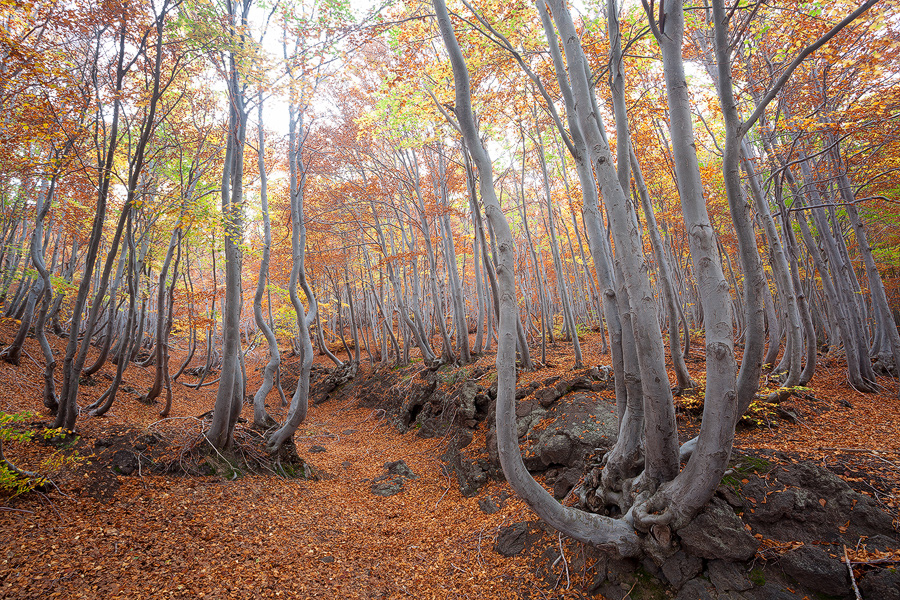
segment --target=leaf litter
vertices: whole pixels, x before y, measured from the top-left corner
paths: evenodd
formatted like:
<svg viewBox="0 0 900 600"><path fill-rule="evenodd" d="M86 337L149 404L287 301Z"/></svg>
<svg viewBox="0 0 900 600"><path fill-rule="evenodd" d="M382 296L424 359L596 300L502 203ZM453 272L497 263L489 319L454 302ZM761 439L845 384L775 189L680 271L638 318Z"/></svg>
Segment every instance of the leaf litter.
<svg viewBox="0 0 900 600"><path fill-rule="evenodd" d="M136 457L137 469L128 476L115 473L97 455L112 449L134 448L139 437L152 434L164 442L137 452L153 464L194 464L189 453L202 443L202 415L212 408L215 392L175 384L172 415L160 421L157 408L135 400L152 380L153 369L130 366L125 379L135 393L122 392L107 417L79 419L77 448L83 463L58 472L52 489L8 499L0 512L0 598L39 598L466 598L583 597L592 577L587 559L570 571L571 558L586 555L580 543L546 534L540 548L514 557L502 557L492 547L501 527L536 518L504 483L491 482L478 496L505 499L495 514L482 513L475 498L464 498L451 478L444 474L439 457L445 440L396 433L381 409L365 407L353 396L311 407L308 419L294 437L299 454L312 464L317 477L307 480L240 470L202 474L182 468L166 474L143 469L141 456ZM896 517L900 492L900 454L895 433L900 427L900 407L894 382L885 380L882 394L861 395L848 387L838 366L818 370L810 390L783 403L802 417L796 422L773 418L769 425L737 432L736 449L743 452L773 449L787 456L821 461L857 489L874 497ZM19 368L0 362L0 382L8 391L0 410L41 412L41 365L25 359ZM405 480L403 492L389 497L374 496L368 488L387 462L403 460L418 477ZM566 344L551 344L550 366L521 378L520 385L571 369ZM56 449L38 441L8 448L9 457L31 468ZM98 386L82 385L81 406L99 396L112 372L107 366L94 376ZM849 552L852 561L896 559L867 551L863 541ZM588 364L605 364L596 339L586 342ZM106 494L91 492L101 473L115 483ZM679 425L686 437L697 424L694 416L680 414ZM239 425L237 435L253 436L247 426ZM703 362L689 361L693 376ZM283 410L273 405L269 411L283 419ZM98 448L97 441L113 439L111 446ZM309 454L313 444L326 451ZM25 350L38 350L29 339Z"/></svg>

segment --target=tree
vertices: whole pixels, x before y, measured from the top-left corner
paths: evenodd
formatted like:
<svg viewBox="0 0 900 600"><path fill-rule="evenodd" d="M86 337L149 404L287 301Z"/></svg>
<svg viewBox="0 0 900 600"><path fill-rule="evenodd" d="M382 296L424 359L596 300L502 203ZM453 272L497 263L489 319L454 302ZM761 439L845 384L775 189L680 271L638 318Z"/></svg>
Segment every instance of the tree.
<svg viewBox="0 0 900 600"><path fill-rule="evenodd" d="M226 26L228 37L233 45L223 56L229 102L227 141L221 187L222 212L225 230L225 300L223 324L222 367L212 422L205 436L211 445L218 450L229 449L233 442L233 430L239 416L244 396L244 384L240 335L240 316L243 300L241 285L242 266L243 208L243 184L244 152L247 124L246 88L241 67L243 53L249 42L246 30L251 0L226 0Z"/></svg>
<svg viewBox="0 0 900 600"><path fill-rule="evenodd" d="M801 51L744 123L737 123L730 83L730 59L726 45L728 23L722 2L713 2L720 98L726 120L725 175L732 220L738 233L740 255L745 278L748 337L739 374L734 353L732 304L706 202L696 153L691 108L682 55L684 12L681 2L660 6L659 19L649 3L643 3L662 54L668 101L673 160L706 326L706 396L700 435L682 451L688 464L680 470L673 404L665 369L662 339L633 207L625 192L629 184L628 167L631 160L622 96L615 96L618 162L613 160L589 78L589 71L580 40L569 11L561 0L547 1L555 27L554 31L542 0L537 1L562 91L567 91L566 106L576 159L581 151L590 159L593 175L584 169L583 185L595 183L604 200L614 244L624 338L633 338L638 389L626 391L625 411L620 411L619 439L608 456L600 492L626 516L620 521L559 506L525 471L518 445L514 404L515 370L512 358L512 320L514 284L510 275L513 241L494 194L490 160L478 134L472 110L468 72L444 2L435 0L438 25L453 67L456 96L455 110L463 135L479 171L481 196L499 243L498 290L501 300L500 346L497 357L498 381L497 414L498 443L501 462L509 483L541 517L570 536L595 545L613 547L625 556L639 553L641 543L633 527L661 543L694 518L710 499L728 464L736 422L757 389L763 349L761 281L762 272L738 174L741 136L758 119L798 64L869 6L864 5L822 38ZM634 451L623 450L643 446L643 459L636 462ZM556 48L561 40L565 51L565 69Z"/></svg>

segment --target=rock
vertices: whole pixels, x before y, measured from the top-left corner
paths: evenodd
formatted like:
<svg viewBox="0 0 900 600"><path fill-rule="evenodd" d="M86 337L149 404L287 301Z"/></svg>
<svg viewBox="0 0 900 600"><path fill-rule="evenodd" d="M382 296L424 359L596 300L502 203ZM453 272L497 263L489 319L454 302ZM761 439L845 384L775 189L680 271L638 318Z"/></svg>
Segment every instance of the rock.
<svg viewBox="0 0 900 600"><path fill-rule="evenodd" d="M475 382L467 380L462 384L456 397L456 402L458 409L458 415L457 417L460 421L473 420L476 414L476 406L475 399L478 394L479 387Z"/></svg>
<svg viewBox="0 0 900 600"><path fill-rule="evenodd" d="M511 526L501 528L494 546L495 551L504 556L511 557L519 554L525 549L527 533L527 523L518 523Z"/></svg>
<svg viewBox="0 0 900 600"><path fill-rule="evenodd" d="M462 449L468 446L474 438L474 429L462 429L462 428L457 431L455 445L456 449ZM466 428L473 428L478 424L473 420L465 423Z"/></svg>
<svg viewBox="0 0 900 600"><path fill-rule="evenodd" d="M714 600L713 591L707 583L701 579L692 579L685 583L675 598L675 600Z"/></svg>
<svg viewBox="0 0 900 600"><path fill-rule="evenodd" d="M525 416L523 418L517 419L517 434L520 439L524 438L547 414L547 411L542 408L539 407L535 408Z"/></svg>
<svg viewBox="0 0 900 600"><path fill-rule="evenodd" d="M541 462L545 465L557 464L562 465L570 464L570 457L573 451L571 438L564 434L554 434L542 437L535 446L535 454L539 456Z"/></svg>
<svg viewBox="0 0 900 600"><path fill-rule="evenodd" d="M552 465L571 467L581 467L586 457L595 452L596 448L609 448L614 442L618 432L615 404L592 393L577 392L568 394L549 409L537 407L527 416L518 421L520 438L528 436L533 441L527 452L525 463L529 470L541 470Z"/></svg>
<svg viewBox="0 0 900 600"><path fill-rule="evenodd" d="M898 547L898 545L896 540L884 535L875 535L865 540L865 545L868 549L872 550L872 549L884 552Z"/></svg>
<svg viewBox="0 0 900 600"><path fill-rule="evenodd" d="M482 512L486 514L494 514L499 512L500 508L492 497L486 496L478 500L478 505Z"/></svg>
<svg viewBox="0 0 900 600"><path fill-rule="evenodd" d="M520 400L531 394L533 388L529 386L524 386L516 389L515 394L515 399Z"/></svg>
<svg viewBox="0 0 900 600"><path fill-rule="evenodd" d="M418 478L409 468L403 460L384 463L386 473L373 479L370 488L373 494L381 496L391 496L397 494L403 490L405 480Z"/></svg>
<svg viewBox="0 0 900 600"><path fill-rule="evenodd" d="M159 435L154 433L150 433L141 436L136 439L136 444L144 444L147 446L152 446L158 444L163 438Z"/></svg>
<svg viewBox="0 0 900 600"><path fill-rule="evenodd" d="M597 367L597 379L606 382L610 380L613 375L614 371L612 366L608 365L602 365Z"/></svg>
<svg viewBox="0 0 900 600"><path fill-rule="evenodd" d="M743 500L734 489L727 485L722 484L717 490L716 494L727 502L731 507L738 509L744 509L744 502Z"/></svg>
<svg viewBox="0 0 900 600"><path fill-rule="evenodd" d="M344 364L333 369L327 369L317 370L311 373L310 380L311 400L314 405L318 405L326 401L330 396L331 392L355 378L358 371L358 365L352 361Z"/></svg>
<svg viewBox="0 0 900 600"><path fill-rule="evenodd" d="M641 567L652 577L656 579L662 580L664 576L662 569L658 566L650 556L645 556L641 562Z"/></svg>
<svg viewBox="0 0 900 600"><path fill-rule="evenodd" d="M867 599L894 600L900 600L900 571L888 569L884 569L879 571L866 574L859 583L859 587L863 597Z"/></svg>
<svg viewBox="0 0 900 600"><path fill-rule="evenodd" d="M797 412L793 410L788 409L778 406L776 409L776 413L783 418L794 424L802 423L802 420Z"/></svg>
<svg viewBox="0 0 900 600"><path fill-rule="evenodd" d="M477 461L460 457L459 463L455 467L457 478L457 482L461 493L466 497L474 497L487 483L489 478L487 473L481 464Z"/></svg>
<svg viewBox="0 0 900 600"><path fill-rule="evenodd" d="M425 413L422 417L430 416L431 409L430 400L437 388L437 379L434 373L426 369L420 376L415 379L404 399L399 412L400 429L403 434L417 421L421 423L420 414Z"/></svg>
<svg viewBox="0 0 900 600"><path fill-rule="evenodd" d="M720 559L734 561L745 561L753 557L759 545L759 541L751 535L729 505L721 499L714 497L697 517L677 532L684 548L689 553L706 559Z"/></svg>
<svg viewBox="0 0 900 600"><path fill-rule="evenodd" d="M128 450L118 450L113 455L111 462L111 468L116 473L124 475L129 475L138 469L139 465L138 459L132 451Z"/></svg>
<svg viewBox="0 0 900 600"><path fill-rule="evenodd" d="M869 531L893 532L893 527L892 518L886 513L880 510L875 502L867 496L860 494L856 494L858 500L852 508L851 517L851 525Z"/></svg>
<svg viewBox="0 0 900 600"><path fill-rule="evenodd" d="M534 396L542 407L547 408L556 402L561 397L556 387L548 387L535 392Z"/></svg>
<svg viewBox="0 0 900 600"><path fill-rule="evenodd" d="M586 376L580 376L570 381L568 385L571 390L582 390L591 391L594 382Z"/></svg>
<svg viewBox="0 0 900 600"><path fill-rule="evenodd" d="M778 480L788 485L818 490L827 498L833 498L848 492L852 492L852 488L838 476L810 461L795 464L790 470L784 468L784 474L778 473Z"/></svg>
<svg viewBox="0 0 900 600"><path fill-rule="evenodd" d="M399 460L397 461L389 462L384 464L384 468L391 474L411 479L419 478L411 470L403 460Z"/></svg>
<svg viewBox="0 0 900 600"><path fill-rule="evenodd" d="M765 502L759 503L753 514L752 520L762 523L773 523L785 519L791 519L802 522L809 521L820 523L825 519L824 510L815 495L802 488L793 488L780 492L772 493L765 498Z"/></svg>
<svg viewBox="0 0 900 600"><path fill-rule="evenodd" d="M562 472L557 478L553 485L553 491L554 497L558 500L564 499L579 481L581 477L581 469L571 468Z"/></svg>
<svg viewBox="0 0 900 600"><path fill-rule="evenodd" d="M476 421L483 421L493 412L490 405L491 403L491 397L485 393L481 392L475 396L473 400L476 408L476 412L474 417Z"/></svg>
<svg viewBox="0 0 900 600"><path fill-rule="evenodd" d="M731 591L742 592L750 589L753 585L747 577L743 569L736 563L720 560L714 560L709 562L708 566L710 579L716 589L720 594Z"/></svg>
<svg viewBox="0 0 900 600"><path fill-rule="evenodd" d="M812 462L777 466L768 475L768 482L752 475L749 482L742 487L741 493L748 503L744 504L744 515L756 532L773 539L799 541L808 544L819 542L854 544L861 537L886 536L890 548L900 544L891 524L891 517L879 509L872 499L856 492L844 481L828 470Z"/></svg>
<svg viewBox="0 0 900 600"><path fill-rule="evenodd" d="M753 600L810 600L808 595L802 596L792 593L773 583L767 583L762 586L748 591L743 594L743 597Z"/></svg>
<svg viewBox="0 0 900 600"><path fill-rule="evenodd" d="M375 482L370 486L371 492L375 495L386 497L398 494L403 490L403 482L402 478L396 478L385 481Z"/></svg>
<svg viewBox="0 0 900 600"><path fill-rule="evenodd" d="M519 418L528 417L532 412L536 410L537 406L534 400L528 400L523 402L519 402L516 406L516 416Z"/></svg>
<svg viewBox="0 0 900 600"><path fill-rule="evenodd" d="M686 582L697 576L702 570L703 564L701 559L695 556L687 554L680 550L665 561L661 566L662 572L668 582L676 589L680 589L684 586Z"/></svg>
<svg viewBox="0 0 900 600"><path fill-rule="evenodd" d="M822 549L809 546L804 546L787 553L781 557L780 564L786 574L793 578L802 586L811 590L834 596L843 596L851 590L851 585L846 567L837 559L830 556Z"/></svg>
<svg viewBox="0 0 900 600"><path fill-rule="evenodd" d="M312 453L322 453L326 452L326 449L322 446L318 445L314 445L310 447L309 452Z"/></svg>

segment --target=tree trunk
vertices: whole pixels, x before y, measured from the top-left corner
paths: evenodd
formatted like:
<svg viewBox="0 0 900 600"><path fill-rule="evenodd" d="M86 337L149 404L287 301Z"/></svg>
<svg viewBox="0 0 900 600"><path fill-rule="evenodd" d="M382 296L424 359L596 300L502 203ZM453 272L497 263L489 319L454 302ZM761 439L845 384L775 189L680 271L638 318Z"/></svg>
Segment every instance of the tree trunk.
<svg viewBox="0 0 900 600"><path fill-rule="evenodd" d="M450 55L456 89L456 111L466 145L478 169L481 195L487 215L498 238L498 257L497 273L500 308L500 324L497 360L498 383L497 404L497 427L501 464L508 480L519 495L551 525L584 542L615 547L624 555L637 554L638 540L629 526L623 522L567 508L561 505L525 471L518 445L515 421L515 379L516 323L518 319L515 297L513 265L514 245L509 227L496 198L490 160L477 132L471 106L468 73L443 0L434 0L440 32Z"/></svg>
<svg viewBox="0 0 900 600"><path fill-rule="evenodd" d="M257 100L258 118L258 166L260 178L260 196L264 235L259 277L254 297L253 309L256 326L262 331L267 343L269 359L263 371L263 380L253 398L254 414L253 423L255 427L266 429L276 424L265 408L265 400L273 386L275 374L281 363L281 359L276 337L264 319L262 312L262 298L269 276L269 265L272 240L267 191L267 175L265 161L265 133L263 127L263 107L264 103L263 92L259 91Z"/></svg>

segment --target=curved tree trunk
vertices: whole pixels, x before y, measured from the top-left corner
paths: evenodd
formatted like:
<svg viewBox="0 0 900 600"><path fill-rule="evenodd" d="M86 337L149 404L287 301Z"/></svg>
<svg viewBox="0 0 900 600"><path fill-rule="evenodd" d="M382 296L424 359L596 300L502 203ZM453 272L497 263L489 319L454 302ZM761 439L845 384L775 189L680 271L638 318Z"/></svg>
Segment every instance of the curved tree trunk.
<svg viewBox="0 0 900 600"><path fill-rule="evenodd" d="M577 330L569 296L569 293L559 249L556 226L553 212L553 204L550 189L543 144L541 138L542 131L538 129L536 134L538 158L541 169L545 198L547 206L548 226L548 232L554 264L557 275L557 285L564 318L565 324L573 343L573 349L575 361L575 368L581 368L584 364Z"/></svg>
<svg viewBox="0 0 900 600"><path fill-rule="evenodd" d="M285 423L270 436L267 443L267 449L271 452L276 451L291 438L296 430L306 417L308 408L309 380L314 351L309 331L310 326L315 322L318 311L317 301L306 279L305 264L306 236L304 209L304 196L306 176L306 170L302 154L302 145L305 135L303 128L303 107L293 98L290 107L289 146L290 188L292 267L289 285L289 294L296 313L301 366L296 390L293 396ZM303 289L310 309L307 314L298 296L298 285Z"/></svg>
<svg viewBox="0 0 900 600"><path fill-rule="evenodd" d="M112 170L118 139L119 100L114 101L114 116L104 162L101 166L101 183L99 187L98 202L85 264L85 276L80 284L73 311L73 320L63 366L63 386L54 427L73 431L78 412L77 401L79 381L87 355L98 314L108 287L109 277L117 254L125 224L135 201L136 193L145 163L147 146L156 127L156 110L161 94L161 70L163 62L163 35L168 11L171 7L167 0L161 6L155 22L155 45L156 51L150 99L129 164L126 201L115 228L107 257L94 288L94 297L85 325L84 339L79 349L78 334L81 323L81 316L89 291L90 279L87 275L93 273L103 232L110 186L113 177ZM130 67L125 65L126 29L123 22L119 45L116 74L116 90L121 93L125 75Z"/></svg>
<svg viewBox="0 0 900 600"><path fill-rule="evenodd" d="M240 244L243 234L243 160L247 118L242 85L238 71L235 53L229 54L228 94L230 108L226 151L221 188L222 212L225 219L225 256L226 264L225 303L223 313L223 361L212 421L206 437L212 446L219 450L230 448L233 442L233 433L242 405L244 388L241 365L240 316L242 301L241 277L243 256ZM227 4L230 30L239 48L245 44L243 28L246 24L251 0L243 0L239 3L228 0ZM242 8L242 14L235 14L238 8Z"/></svg>
<svg viewBox="0 0 900 600"><path fill-rule="evenodd" d="M497 411L498 442L503 470L514 489L549 523L575 538L589 543L614 547L622 554L632 555L638 552L638 538L626 523L564 507L554 500L526 471L519 451L515 420L515 379L516 323L518 319L513 269L514 245L508 224L501 210L494 191L491 162L477 132L471 106L468 73L443 0L434 0L440 32L451 58L456 88L456 109L465 143L478 169L481 195L487 215L498 238L498 267L497 272L500 307L500 326L497 359L498 384Z"/></svg>
<svg viewBox="0 0 900 600"><path fill-rule="evenodd" d="M268 347L269 360L264 368L262 382L253 399L254 413L253 426L265 429L276 423L268 413L265 406L265 400L273 386L275 374L281 363L281 359L276 337L264 319L262 312L262 297L268 281L270 254L272 241L267 189L267 175L265 163L265 136L263 128L263 91L258 93L258 163L260 179L260 196L264 235L259 277L254 297L253 308L255 323L265 336Z"/></svg>
<svg viewBox="0 0 900 600"><path fill-rule="evenodd" d="M129 218L126 231L126 239L129 245L128 252L129 259L127 281L129 296L129 307L121 342L116 350L118 354L113 362L117 365L116 374L107 390L91 405L85 408L91 416L102 416L111 408L115 400L117 392L121 384L125 370L130 362L129 357L132 351L132 346L139 346L139 339L131 335L134 328L137 314L136 307L136 299L138 287L137 280L139 273L134 260L135 248L132 227L132 219Z"/></svg>

